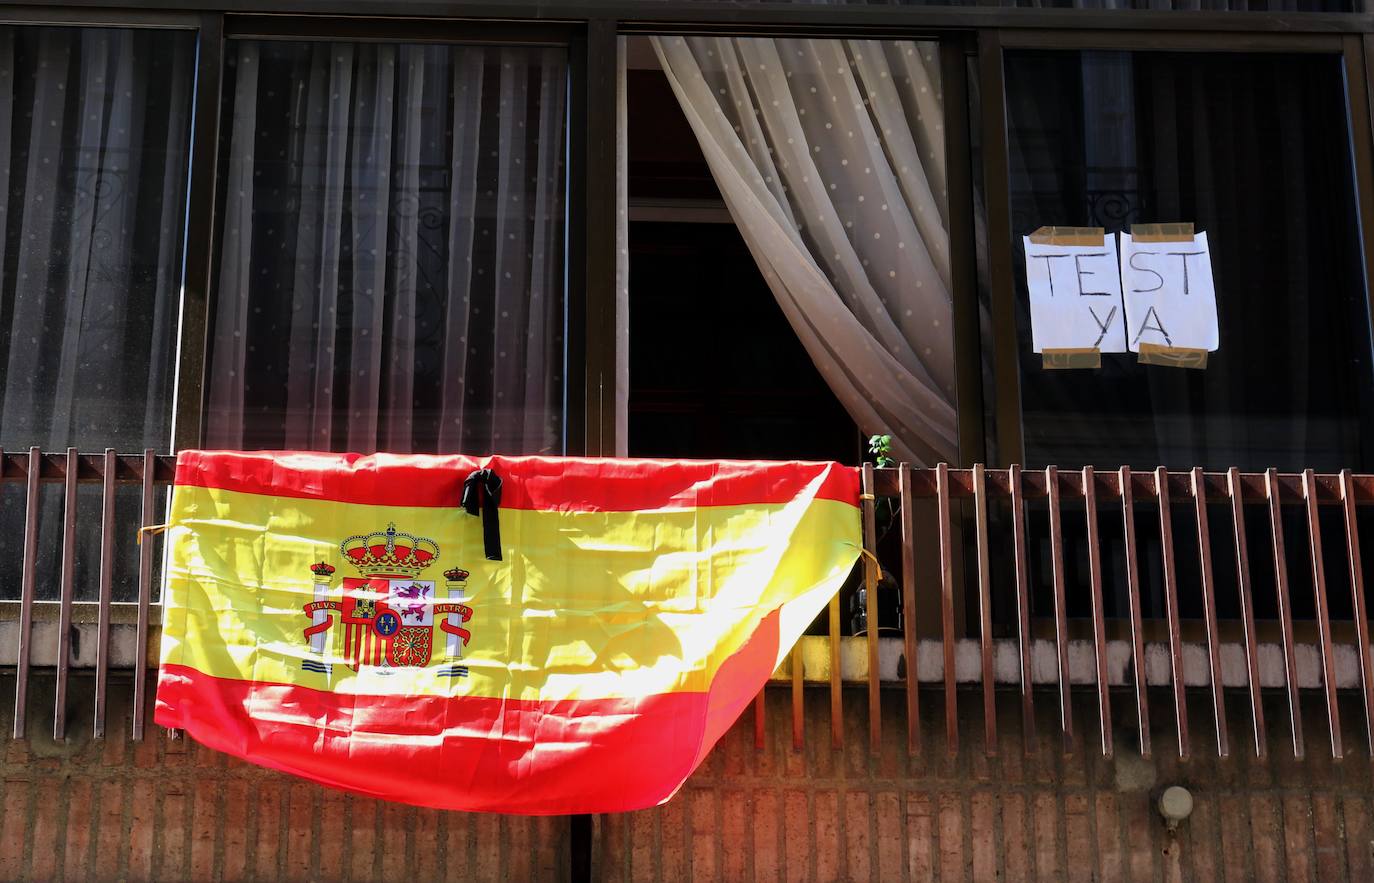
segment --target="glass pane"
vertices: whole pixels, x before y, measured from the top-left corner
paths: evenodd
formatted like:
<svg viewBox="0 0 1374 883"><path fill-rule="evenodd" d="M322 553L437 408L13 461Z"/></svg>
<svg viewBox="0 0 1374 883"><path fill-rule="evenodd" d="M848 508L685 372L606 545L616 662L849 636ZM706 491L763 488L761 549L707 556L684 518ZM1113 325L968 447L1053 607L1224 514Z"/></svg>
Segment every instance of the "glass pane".
<svg viewBox="0 0 1374 883"><path fill-rule="evenodd" d="M0 444L5 448L115 447L128 451L169 447L175 337L179 301L195 34L144 30L0 27L0 350Z"/></svg>
<svg viewBox="0 0 1374 883"><path fill-rule="evenodd" d="M140 451L147 446L169 451L181 282L196 34L186 31L20 27L0 27L0 364L0 446L9 451L26 448ZM0 569L11 577L0 585L0 597L18 598L25 504L23 484L6 483L0 491ZM40 497L37 596L56 599L62 520L62 487L46 484ZM76 596L94 600L99 560L100 491L93 485L78 493ZM139 521L139 489L130 485L118 493L115 532L131 539ZM132 600L136 594L136 558L130 554L115 562L115 600Z"/></svg>
<svg viewBox="0 0 1374 883"><path fill-rule="evenodd" d="M1361 268L1342 67L1338 56L1027 51L1007 53L1006 73L1025 461L1029 466L1168 467L1319 469L1360 468L1368 458L1359 420L1371 401L1369 316ZM1021 237L1044 225L1096 226L1115 234L1135 223L1190 221L1209 236L1221 342L1204 371L1141 365L1134 354L1104 354L1100 370L1044 370L1032 347Z"/></svg>
<svg viewBox="0 0 1374 883"><path fill-rule="evenodd" d="M563 452L566 51L546 48L240 41L229 44L223 108L221 180L222 230L216 313L212 321L206 442L216 447L355 451L558 453Z"/></svg>

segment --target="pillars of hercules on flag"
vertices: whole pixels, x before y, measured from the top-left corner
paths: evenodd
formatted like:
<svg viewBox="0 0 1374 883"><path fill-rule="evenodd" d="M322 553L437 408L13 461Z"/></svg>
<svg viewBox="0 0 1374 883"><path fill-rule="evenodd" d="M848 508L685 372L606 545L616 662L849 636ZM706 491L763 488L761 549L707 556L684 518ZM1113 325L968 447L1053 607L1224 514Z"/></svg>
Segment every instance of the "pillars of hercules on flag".
<svg viewBox="0 0 1374 883"><path fill-rule="evenodd" d="M327 601L333 574L336 569L323 561L311 567L314 577L314 602ZM311 651L317 655L323 654L328 632L322 629L311 635ZM313 614L313 625L318 626L322 625L328 620L328 614L326 610L317 608Z"/></svg>
<svg viewBox="0 0 1374 883"><path fill-rule="evenodd" d="M462 614L450 611L447 615L447 622L451 629L443 629L446 633L446 656L449 661L455 662L462 657L463 643L458 632L463 624ZM444 573L447 584L448 600L455 604L462 605L465 600L465 592L469 571L456 568Z"/></svg>

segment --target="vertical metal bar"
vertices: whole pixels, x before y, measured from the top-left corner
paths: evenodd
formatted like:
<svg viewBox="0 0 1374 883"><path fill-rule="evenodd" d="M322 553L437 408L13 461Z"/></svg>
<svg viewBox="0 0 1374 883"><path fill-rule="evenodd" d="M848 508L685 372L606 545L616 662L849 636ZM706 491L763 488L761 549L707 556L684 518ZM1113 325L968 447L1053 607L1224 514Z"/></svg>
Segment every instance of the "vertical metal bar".
<svg viewBox="0 0 1374 883"><path fill-rule="evenodd" d="M1167 468L1160 466L1155 471L1155 481L1160 523L1163 571L1171 664L1171 675L1180 758L1188 758L1190 754L1190 742L1187 715L1181 630L1178 604L1176 570L1172 537L1172 526L1170 510L1170 493Z"/></svg>
<svg viewBox="0 0 1374 883"><path fill-rule="evenodd" d="M1360 215L1361 252L1363 280L1367 288L1374 277L1374 158L1371 154L1372 105L1374 96L1370 81L1374 74L1374 35L1366 33L1361 36L1352 34L1343 38L1343 57L1348 98L1347 110L1352 137L1350 142L1356 205ZM1374 321L1374 302L1366 298L1370 319ZM1370 4L1366 2L1356 7L1366 13L1372 10Z"/></svg>
<svg viewBox="0 0 1374 883"><path fill-rule="evenodd" d="M580 308L584 315L584 343L585 451L587 455L614 455L616 428L616 278L617 72L618 56L616 20L594 19L587 21L585 60L581 68L585 72L584 99L585 120L573 123L569 135L585 145L584 164L571 166L580 173L581 211L572 227L582 231L571 235L580 236L580 261L573 264L579 272Z"/></svg>
<svg viewBox="0 0 1374 883"><path fill-rule="evenodd" d="M1082 469L1081 476L1085 506L1090 583L1090 589L1099 714L1099 725L1103 757L1111 758L1114 753L1107 664L1107 649L1102 591L1102 571L1094 470L1090 465Z"/></svg>
<svg viewBox="0 0 1374 883"><path fill-rule="evenodd" d="M794 751L799 751L803 748L804 740L804 679L802 646L800 639L793 649L791 655L792 676L791 681L792 721L792 742Z"/></svg>
<svg viewBox="0 0 1374 883"><path fill-rule="evenodd" d="M1236 566L1246 653L1247 674L1256 757L1262 759L1267 756L1267 737L1265 733L1260 679L1258 645L1253 604L1253 589L1248 561L1248 544L1245 532L1243 490L1241 486L1239 469L1232 467L1227 471L1227 484L1231 507L1235 542Z"/></svg>
<svg viewBox="0 0 1374 883"><path fill-rule="evenodd" d="M944 148L950 252L952 323L955 358L955 399L958 403L958 436L960 464L965 465L987 461L984 425L982 354L976 254L975 196L973 180L968 79L968 63L972 42L954 35L947 35L940 40L940 88L944 113Z"/></svg>
<svg viewBox="0 0 1374 883"><path fill-rule="evenodd" d="M1037 742L1033 704L1033 673L1032 669L1033 637L1031 630L1031 619L1024 503L1024 492L1021 467L1013 463L1008 470L1010 492L1017 616L1017 628L1020 670L1020 686L1024 753L1031 756L1037 749Z"/></svg>
<svg viewBox="0 0 1374 883"><path fill-rule="evenodd" d="M1057 467L1049 466L1046 470L1049 516L1054 614L1060 707L1061 729L1065 753L1073 753L1075 740L1071 703L1066 604L1064 582L1064 564L1062 542L1062 518Z"/></svg>
<svg viewBox="0 0 1374 883"><path fill-rule="evenodd" d="M1265 485L1268 502L1274 560L1277 598L1285 668L1285 678L1288 700L1294 757L1301 760L1306 754L1301 719L1294 633L1289 593L1281 505L1281 490L1276 469L1270 467L1265 474Z"/></svg>
<svg viewBox="0 0 1374 883"><path fill-rule="evenodd" d="M74 573L76 549L77 483L79 460L76 448L68 447L65 462L65 491L63 511L63 543L62 548L59 615L57 642L57 661L53 737L55 741L63 741L65 737L65 706L71 647L71 624L74 587Z"/></svg>
<svg viewBox="0 0 1374 883"><path fill-rule="evenodd" d="M617 157L606 158L604 143L594 150L588 127L596 113L606 114L604 97L593 96L592 80L601 80L601 91L615 91L614 78L607 87L604 75L606 43L603 28L597 28L597 47L602 53L593 64L589 44L593 25L589 21L587 31L572 39L568 55L568 114L567 118L566 189L568 228L566 235L564 363L569 367L564 380L564 453L570 455L594 455L600 446L599 407L591 401L600 396L600 361L592 359L588 346L600 344L600 326L592 327L590 298L587 291L594 270L588 216L596 218L595 229L602 230L601 212L587 205L601 189L590 184L596 171L618 175ZM611 107L609 120L618 119L618 106ZM607 116L594 121L605 127ZM592 448L588 440L596 436L596 449Z"/></svg>
<svg viewBox="0 0 1374 883"><path fill-rule="evenodd" d="M1366 737L1371 753L1374 753L1374 666L1374 662L1371 658L1370 638L1365 597L1355 502L1355 492L1351 470L1345 469L1340 474L1340 490L1343 507L1353 611L1358 655L1360 662L1360 677L1364 700Z"/></svg>
<svg viewBox="0 0 1374 883"><path fill-rule="evenodd" d="M1224 703L1220 651L1220 638L1218 630L1206 497L1205 477L1201 467L1194 467L1191 472L1191 487L1194 503L1200 561L1205 626L1207 639L1209 663L1209 676L1213 701L1218 754L1222 758L1229 757L1229 736Z"/></svg>
<svg viewBox="0 0 1374 883"><path fill-rule="evenodd" d="M1143 626L1141 606L1139 571L1135 527L1132 476L1129 466L1121 466L1118 471L1119 489L1122 504L1125 564L1132 650L1132 663L1135 685L1135 693L1141 757L1147 758L1151 756L1151 742L1148 703L1148 691Z"/></svg>
<svg viewBox="0 0 1374 883"><path fill-rule="evenodd" d="M867 691L869 710L870 748L876 757L881 751L881 706L880 702L878 593L879 575L876 554L876 501L873 463L864 463L862 469L862 504L864 555L865 606L868 665Z"/></svg>
<svg viewBox="0 0 1374 883"><path fill-rule="evenodd" d="M766 706L765 693L767 688L765 684L756 696L754 704L754 726L755 748L759 750L763 749L765 745L765 726Z"/></svg>
<svg viewBox="0 0 1374 883"><path fill-rule="evenodd" d="M105 727L109 655L110 609L111 604L114 557L115 515L115 474L117 466L115 449L106 448L102 468L102 497L101 553L99 579L96 682L93 737L101 740L105 734Z"/></svg>
<svg viewBox="0 0 1374 883"><path fill-rule="evenodd" d="M202 438L202 420L213 285L212 280L219 213L216 206L222 71L224 67L223 14L206 12L199 21L188 177L186 232L179 332L181 348L178 358L175 407L173 411L172 441L176 449L198 447Z"/></svg>
<svg viewBox="0 0 1374 883"><path fill-rule="evenodd" d="M30 447L27 470L26 507L21 585L20 629L18 643L16 693L12 739L25 739L28 682L33 611L35 596L37 545L39 521L39 482L42 458L40 448Z"/></svg>
<svg viewBox="0 0 1374 883"><path fill-rule="evenodd" d="M939 463L936 469L937 504L941 575L941 602L944 690L947 752L953 754L958 752L958 716L956 679L954 593L951 511L948 467L947 463Z"/></svg>
<svg viewBox="0 0 1374 883"><path fill-rule="evenodd" d="M983 192L987 201L986 237L988 245L988 271L991 321L993 338L994 426L999 462L1008 463L1020 459L1022 448L1019 345L1017 340L1015 274L1012 246L1013 238L1009 182L1009 156L1005 100L1003 52L998 29L986 28L978 31L979 97L982 115Z"/></svg>
<svg viewBox="0 0 1374 883"><path fill-rule="evenodd" d="M138 592L135 650L132 734L133 741L141 741L144 734L144 717L146 701L146 691L149 623L152 583L153 548L154 540L153 536L144 536L139 548ZM145 449L142 463L141 526L146 527L153 525L156 512L155 507L154 482L157 459L153 449Z"/></svg>
<svg viewBox="0 0 1374 883"><path fill-rule="evenodd" d="M1303 471L1302 481L1308 521L1309 545L1322 667L1322 677L1330 734L1332 757L1338 759L1343 758L1343 747L1335 680L1335 664L1325 577L1315 475L1312 468Z"/></svg>
<svg viewBox="0 0 1374 883"><path fill-rule="evenodd" d="M912 472L908 463L899 466L899 498L902 546L903 636L903 648L905 663L905 684L908 738L907 742L909 755L918 755L921 750L921 733L919 703L918 651L916 629L916 590L914 505L911 487Z"/></svg>
<svg viewBox="0 0 1374 883"><path fill-rule="evenodd" d="M828 609L828 639L830 660L831 745L835 750L843 746L843 720L841 666L841 614L838 594L831 598Z"/></svg>
<svg viewBox="0 0 1374 883"><path fill-rule="evenodd" d="M997 749L994 655L994 646L992 629L991 588L987 490L984 464L978 463L973 466L975 506L975 526L977 553L982 683L983 697L985 751L990 756L996 755Z"/></svg>

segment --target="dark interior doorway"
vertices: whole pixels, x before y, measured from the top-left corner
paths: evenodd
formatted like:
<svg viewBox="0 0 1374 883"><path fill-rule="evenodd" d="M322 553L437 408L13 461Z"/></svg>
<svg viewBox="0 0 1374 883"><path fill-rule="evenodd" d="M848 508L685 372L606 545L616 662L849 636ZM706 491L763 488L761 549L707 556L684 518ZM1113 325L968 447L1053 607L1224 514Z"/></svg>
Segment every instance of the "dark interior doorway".
<svg viewBox="0 0 1374 883"><path fill-rule="evenodd" d="M726 211L695 138L667 82L646 47L631 51L628 84L630 319L629 455L651 457L769 459L823 459L858 464L863 452L862 439L852 419L830 391L788 323Z"/></svg>

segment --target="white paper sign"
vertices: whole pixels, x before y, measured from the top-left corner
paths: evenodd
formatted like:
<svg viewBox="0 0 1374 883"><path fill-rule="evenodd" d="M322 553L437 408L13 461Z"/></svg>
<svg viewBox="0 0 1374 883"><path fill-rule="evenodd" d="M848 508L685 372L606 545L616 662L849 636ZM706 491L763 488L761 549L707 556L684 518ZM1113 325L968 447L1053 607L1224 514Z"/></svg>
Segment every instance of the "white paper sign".
<svg viewBox="0 0 1374 883"><path fill-rule="evenodd" d="M1220 346L1215 292L1206 233L1196 234L1191 242L1134 242L1130 234L1122 232L1121 237L1121 279L1130 352L1138 352L1141 343L1215 351Z"/></svg>
<svg viewBox="0 0 1374 883"><path fill-rule="evenodd" d="M1023 237L1032 325L1033 351L1039 353L1046 349L1097 347L1102 352L1126 352L1125 325L1123 319L1121 282L1115 236L1107 235L1100 246L1075 246L1032 243L1029 237Z"/></svg>

